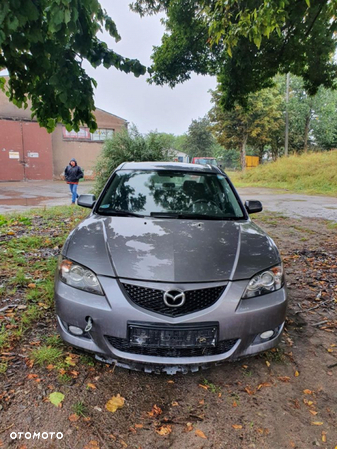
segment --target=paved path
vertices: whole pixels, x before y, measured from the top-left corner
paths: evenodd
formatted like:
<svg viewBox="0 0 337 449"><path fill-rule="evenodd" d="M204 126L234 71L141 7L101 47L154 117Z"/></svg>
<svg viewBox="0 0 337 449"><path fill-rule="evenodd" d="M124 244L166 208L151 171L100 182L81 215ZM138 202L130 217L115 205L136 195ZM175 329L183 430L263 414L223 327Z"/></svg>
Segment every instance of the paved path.
<svg viewBox="0 0 337 449"><path fill-rule="evenodd" d="M265 210L267 210L281 213L287 216L293 216L298 218L302 217L321 218L331 220L337 223L337 198L332 197L303 195L301 194L288 193L284 190L261 188L239 188L238 191L242 200L255 199L261 201Z"/></svg>
<svg viewBox="0 0 337 449"><path fill-rule="evenodd" d="M243 201L250 199L261 200L265 210L280 212L286 216L323 218L337 222L337 198L318 196L312 196L288 193L287 191L274 189L258 188L242 188L238 189L240 195ZM26 182L0 182L0 214L11 212L22 211L38 207L48 207L56 205L65 205L70 204L71 200L68 187L64 181L28 181ZM84 193L90 193L95 182L89 181L80 182L78 190L79 194Z"/></svg>

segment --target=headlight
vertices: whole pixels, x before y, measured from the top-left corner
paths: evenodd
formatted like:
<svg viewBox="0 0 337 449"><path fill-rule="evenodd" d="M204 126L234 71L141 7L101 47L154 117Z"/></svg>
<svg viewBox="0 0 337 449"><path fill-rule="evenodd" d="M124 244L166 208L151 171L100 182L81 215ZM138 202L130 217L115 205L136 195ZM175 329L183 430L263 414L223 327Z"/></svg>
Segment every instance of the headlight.
<svg viewBox="0 0 337 449"><path fill-rule="evenodd" d="M250 280L248 285L241 299L245 299L262 295L281 289L284 283L284 274L282 265L278 265L271 268L267 270L257 274Z"/></svg>
<svg viewBox="0 0 337 449"><path fill-rule="evenodd" d="M58 268L60 277L63 282L73 287L86 291L97 294L102 295L104 294L101 287L97 277L92 271L76 263L66 259L61 258L59 264Z"/></svg>

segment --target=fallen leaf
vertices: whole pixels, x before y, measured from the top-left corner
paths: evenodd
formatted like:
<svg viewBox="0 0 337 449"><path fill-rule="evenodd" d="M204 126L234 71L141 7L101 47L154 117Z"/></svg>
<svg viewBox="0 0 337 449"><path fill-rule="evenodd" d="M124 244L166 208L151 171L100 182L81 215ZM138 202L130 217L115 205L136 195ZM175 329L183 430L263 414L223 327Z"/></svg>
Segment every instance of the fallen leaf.
<svg viewBox="0 0 337 449"><path fill-rule="evenodd" d="M310 413L315 416L319 413L318 412L313 410L309 410Z"/></svg>
<svg viewBox="0 0 337 449"><path fill-rule="evenodd" d="M93 440L89 442L88 445L84 446L84 448L82 449L99 449L99 445L98 441Z"/></svg>
<svg viewBox="0 0 337 449"><path fill-rule="evenodd" d="M135 424L135 428L138 429L139 429L143 428L143 424Z"/></svg>
<svg viewBox="0 0 337 449"><path fill-rule="evenodd" d="M162 412L162 410L155 404L152 409L151 412L147 412L148 416L152 418L153 418L161 414Z"/></svg>
<svg viewBox="0 0 337 449"><path fill-rule="evenodd" d="M167 380L167 383L172 384L174 384L174 381L173 380L169 380L168 382Z"/></svg>
<svg viewBox="0 0 337 449"><path fill-rule="evenodd" d="M298 371L295 371L295 375L294 373L295 377L298 377L300 375Z"/></svg>
<svg viewBox="0 0 337 449"><path fill-rule="evenodd" d="M54 405L57 407L62 407L62 400L63 402L65 395L59 392L54 392L49 395L49 401Z"/></svg>
<svg viewBox="0 0 337 449"><path fill-rule="evenodd" d="M271 362L267 361L266 362L267 367L270 367L270 363Z"/></svg>
<svg viewBox="0 0 337 449"><path fill-rule="evenodd" d="M290 382L290 377L286 376L281 376L277 378L279 379L279 380L283 382Z"/></svg>
<svg viewBox="0 0 337 449"><path fill-rule="evenodd" d="M96 386L94 384L90 383L88 383L87 386L87 388L96 389Z"/></svg>
<svg viewBox="0 0 337 449"><path fill-rule="evenodd" d="M29 283L28 286L28 288L32 288L30 289L36 288L36 284L34 283Z"/></svg>
<svg viewBox="0 0 337 449"><path fill-rule="evenodd" d="M186 426L184 430L185 432L189 432L193 430L193 424L189 422L188 423L187 421Z"/></svg>
<svg viewBox="0 0 337 449"><path fill-rule="evenodd" d="M319 426L323 425L323 422L311 422L311 425Z"/></svg>
<svg viewBox="0 0 337 449"><path fill-rule="evenodd" d="M28 374L27 377L29 379L34 379L38 377L38 375L36 374Z"/></svg>
<svg viewBox="0 0 337 449"><path fill-rule="evenodd" d="M71 366L76 366L76 361L75 363L71 356L69 356L65 358L65 363L66 363Z"/></svg>
<svg viewBox="0 0 337 449"><path fill-rule="evenodd" d="M312 391L308 389L303 390L303 393L309 395L313 394L312 393Z"/></svg>
<svg viewBox="0 0 337 449"><path fill-rule="evenodd" d="M209 388L210 387L202 384L199 384L199 387L204 388L202 389L208 390Z"/></svg>
<svg viewBox="0 0 337 449"><path fill-rule="evenodd" d="M324 444L327 440L326 436L326 432L324 431L322 431L322 442L324 442Z"/></svg>
<svg viewBox="0 0 337 449"><path fill-rule="evenodd" d="M237 404L235 400L232 405L233 407L237 407Z"/></svg>
<svg viewBox="0 0 337 449"><path fill-rule="evenodd" d="M195 432L195 435L201 438L206 439L207 439L207 438L203 432L201 430L197 429Z"/></svg>
<svg viewBox="0 0 337 449"><path fill-rule="evenodd" d="M124 406L125 398L121 397L118 393L117 396L113 396L106 404L106 406L105 406L107 410L114 413L118 409L122 408Z"/></svg>
<svg viewBox="0 0 337 449"><path fill-rule="evenodd" d="M172 426L168 425L164 425L155 430L157 434L161 435L162 436L169 435L172 431Z"/></svg>
<svg viewBox="0 0 337 449"><path fill-rule="evenodd" d="M179 406L179 403L175 401L174 400L171 404L173 407L178 406Z"/></svg>
<svg viewBox="0 0 337 449"><path fill-rule="evenodd" d="M49 371L53 370L55 367L54 365L50 364L46 366L46 369Z"/></svg>
<svg viewBox="0 0 337 449"><path fill-rule="evenodd" d="M205 403L204 399L200 400L199 401L199 405L204 405L204 401Z"/></svg>
<svg viewBox="0 0 337 449"><path fill-rule="evenodd" d="M71 414L68 419L70 420L68 421L74 422L78 421L80 418L76 413L72 414Z"/></svg>
<svg viewBox="0 0 337 449"><path fill-rule="evenodd" d="M257 389L259 390L263 387L272 387L272 384L267 382L260 384Z"/></svg>
<svg viewBox="0 0 337 449"><path fill-rule="evenodd" d="M254 395L255 393L255 391L250 389L250 387L246 387L245 390L249 395Z"/></svg>
<svg viewBox="0 0 337 449"><path fill-rule="evenodd" d="M242 429L242 425L233 425L231 426L235 429Z"/></svg>

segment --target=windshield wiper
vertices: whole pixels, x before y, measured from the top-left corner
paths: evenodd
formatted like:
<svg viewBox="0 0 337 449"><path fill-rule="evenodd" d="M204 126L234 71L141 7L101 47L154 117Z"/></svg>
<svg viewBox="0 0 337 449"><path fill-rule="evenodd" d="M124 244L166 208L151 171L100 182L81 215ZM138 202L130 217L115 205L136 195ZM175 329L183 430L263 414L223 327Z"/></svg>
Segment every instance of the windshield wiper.
<svg viewBox="0 0 337 449"><path fill-rule="evenodd" d="M119 210L113 209L115 210L109 210L99 209L98 211L100 215L115 216L131 216L144 218L144 215L139 214L128 211L123 210Z"/></svg>
<svg viewBox="0 0 337 449"><path fill-rule="evenodd" d="M169 213L171 212L151 212L150 215L151 217L158 218L171 218L176 219L174 218L179 218L179 213L175 212Z"/></svg>
<svg viewBox="0 0 337 449"><path fill-rule="evenodd" d="M218 216L213 215L197 214L192 213L190 214L182 213L184 214L179 214L178 218L183 219L192 219L211 220L232 220L235 218L231 217Z"/></svg>

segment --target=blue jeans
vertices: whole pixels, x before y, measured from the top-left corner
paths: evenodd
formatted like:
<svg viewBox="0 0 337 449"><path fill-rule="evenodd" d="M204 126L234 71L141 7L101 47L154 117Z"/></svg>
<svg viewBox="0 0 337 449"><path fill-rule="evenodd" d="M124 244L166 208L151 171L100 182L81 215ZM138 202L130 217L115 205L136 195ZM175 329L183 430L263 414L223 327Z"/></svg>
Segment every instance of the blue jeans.
<svg viewBox="0 0 337 449"><path fill-rule="evenodd" d="M76 203L75 202L78 197L77 190L78 185L76 184L69 184L70 191L72 195L72 203Z"/></svg>

